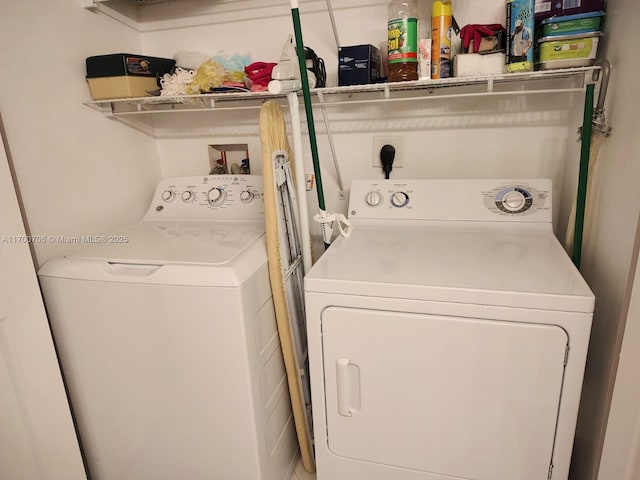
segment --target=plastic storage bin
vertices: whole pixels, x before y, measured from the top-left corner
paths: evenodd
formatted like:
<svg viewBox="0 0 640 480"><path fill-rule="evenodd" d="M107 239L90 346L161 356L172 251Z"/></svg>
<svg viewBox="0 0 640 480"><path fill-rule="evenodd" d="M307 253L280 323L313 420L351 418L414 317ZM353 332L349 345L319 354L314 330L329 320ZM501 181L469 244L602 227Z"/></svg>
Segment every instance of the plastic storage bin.
<svg viewBox="0 0 640 480"><path fill-rule="evenodd" d="M558 35L573 35L598 31L600 30L601 22L604 12L591 12L589 13L548 18L540 22L540 30L538 33L543 37Z"/></svg>
<svg viewBox="0 0 640 480"><path fill-rule="evenodd" d="M599 39L602 34L601 32L593 32L586 34L544 37L539 40L539 66L541 70L587 66L593 65L595 62Z"/></svg>
<svg viewBox="0 0 640 480"><path fill-rule="evenodd" d="M147 91L158 89L157 78L169 72L175 65L175 60L171 59L123 53L106 55L94 56L86 58L86 75L92 98L98 100L119 98L142 97L148 95Z"/></svg>

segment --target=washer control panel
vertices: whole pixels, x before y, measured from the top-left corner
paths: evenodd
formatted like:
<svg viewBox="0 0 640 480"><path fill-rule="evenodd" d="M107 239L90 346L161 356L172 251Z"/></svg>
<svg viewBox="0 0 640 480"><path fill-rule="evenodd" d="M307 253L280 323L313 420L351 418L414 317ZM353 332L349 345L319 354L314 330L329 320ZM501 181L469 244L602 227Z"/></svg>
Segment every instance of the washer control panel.
<svg viewBox="0 0 640 480"><path fill-rule="evenodd" d="M551 222L551 181L546 179L512 180L461 179L456 180L356 180L352 184L348 214L351 219L436 220L482 221L510 221Z"/></svg>
<svg viewBox="0 0 640 480"><path fill-rule="evenodd" d="M192 220L262 220L264 216L263 191L263 177L255 175L208 175L204 176L174 177L161 180L157 186L149 208L145 217L146 220L165 220L169 219Z"/></svg>

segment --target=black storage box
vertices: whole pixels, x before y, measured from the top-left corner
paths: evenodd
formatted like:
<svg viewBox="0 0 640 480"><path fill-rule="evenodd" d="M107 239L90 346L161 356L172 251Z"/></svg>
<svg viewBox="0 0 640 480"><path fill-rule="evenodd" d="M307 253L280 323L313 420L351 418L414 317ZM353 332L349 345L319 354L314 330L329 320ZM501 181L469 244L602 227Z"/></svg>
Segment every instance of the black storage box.
<svg viewBox="0 0 640 480"><path fill-rule="evenodd" d="M94 56L86 58L86 76L93 100L120 98L141 97L147 95L147 91L154 90L158 87L157 78L171 71L175 64L175 60L171 59L123 53L106 55Z"/></svg>
<svg viewBox="0 0 640 480"><path fill-rule="evenodd" d="M339 48L338 86L367 84L379 82L382 78L383 74L382 56L379 49L372 45L359 45L355 46L347 46Z"/></svg>

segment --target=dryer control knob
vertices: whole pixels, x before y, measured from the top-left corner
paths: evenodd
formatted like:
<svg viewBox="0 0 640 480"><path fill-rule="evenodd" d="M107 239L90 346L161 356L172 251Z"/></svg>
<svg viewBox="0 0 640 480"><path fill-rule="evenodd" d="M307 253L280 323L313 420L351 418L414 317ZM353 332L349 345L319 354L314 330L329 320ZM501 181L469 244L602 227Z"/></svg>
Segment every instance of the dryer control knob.
<svg viewBox="0 0 640 480"><path fill-rule="evenodd" d="M161 196L162 200L166 202L170 202L174 200L175 196L175 195L174 191L170 190L166 190L162 192Z"/></svg>
<svg viewBox="0 0 640 480"><path fill-rule="evenodd" d="M226 191L221 187L216 187L209 190L208 195L208 201L210 205L215 206L219 206L223 205L226 199Z"/></svg>
<svg viewBox="0 0 640 480"><path fill-rule="evenodd" d="M409 196L407 193L403 192L394 192L391 197L391 204L396 207L401 208L406 206L409 202Z"/></svg>
<svg viewBox="0 0 640 480"><path fill-rule="evenodd" d="M377 191L370 191L365 197L365 201L368 206L372 207L376 207L380 205L381 205L383 199L381 194Z"/></svg>
<svg viewBox="0 0 640 480"><path fill-rule="evenodd" d="M240 199L242 203L251 203L254 198L254 193L251 191L247 190L240 192Z"/></svg>
<svg viewBox="0 0 640 480"><path fill-rule="evenodd" d="M187 190L183 192L181 197L183 201L183 202L188 203L192 202L195 198L195 196L194 192L190 190Z"/></svg>
<svg viewBox="0 0 640 480"><path fill-rule="evenodd" d="M511 212L515 212L521 210L525 205L526 199L524 195L519 191L516 190L508 192L504 197L503 200L503 205L507 210Z"/></svg>

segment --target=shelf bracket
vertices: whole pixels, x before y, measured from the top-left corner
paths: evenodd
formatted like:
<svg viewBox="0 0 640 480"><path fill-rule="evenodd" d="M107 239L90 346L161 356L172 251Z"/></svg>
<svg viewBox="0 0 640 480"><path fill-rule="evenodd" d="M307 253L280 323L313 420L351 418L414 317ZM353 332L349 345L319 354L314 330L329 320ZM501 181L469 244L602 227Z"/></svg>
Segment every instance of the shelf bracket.
<svg viewBox="0 0 640 480"><path fill-rule="evenodd" d="M83 8L87 9L91 9L96 8L96 2L101 0L79 0L80 2L80 6Z"/></svg>
<svg viewBox="0 0 640 480"><path fill-rule="evenodd" d="M487 93L492 93L494 90L494 81L491 77L487 82Z"/></svg>

